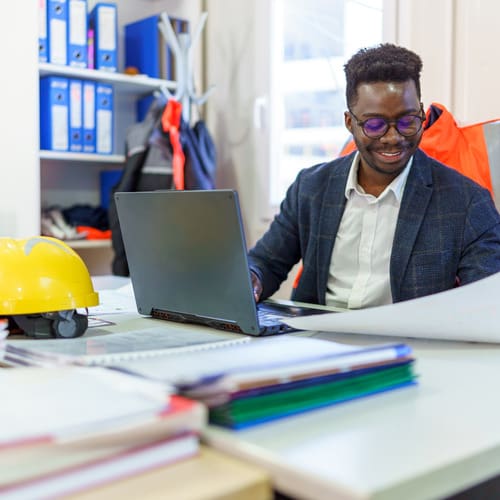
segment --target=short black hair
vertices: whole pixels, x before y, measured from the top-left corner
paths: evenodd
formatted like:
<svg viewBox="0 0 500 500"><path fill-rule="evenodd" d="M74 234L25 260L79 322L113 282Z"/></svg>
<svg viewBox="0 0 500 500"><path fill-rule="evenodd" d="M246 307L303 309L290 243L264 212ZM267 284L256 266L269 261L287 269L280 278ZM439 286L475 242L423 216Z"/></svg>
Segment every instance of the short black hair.
<svg viewBox="0 0 500 500"><path fill-rule="evenodd" d="M353 105L357 99L357 88L362 83L387 82L405 82L409 80L413 80L415 84L419 100L421 99L420 76L422 68L422 60L417 54L405 48L388 43L384 43L371 48L363 48L353 55L344 66L346 78L346 101L348 106Z"/></svg>

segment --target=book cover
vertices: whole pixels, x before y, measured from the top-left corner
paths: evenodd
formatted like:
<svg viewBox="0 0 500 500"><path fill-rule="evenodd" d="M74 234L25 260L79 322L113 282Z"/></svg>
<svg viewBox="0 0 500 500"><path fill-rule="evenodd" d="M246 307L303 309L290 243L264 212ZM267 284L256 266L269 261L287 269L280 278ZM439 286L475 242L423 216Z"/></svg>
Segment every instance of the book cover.
<svg viewBox="0 0 500 500"><path fill-rule="evenodd" d="M100 447L86 446L84 442L77 446L69 446L47 450L42 457L12 464L8 470L3 469L0 481L0 496L5 500L32 498L51 498L78 492L96 486L101 485L155 468L166 465L195 456L199 450L199 436L189 431L166 438L158 438L153 441L138 445L130 445L128 439L114 446ZM9 471L14 473L9 479Z"/></svg>
<svg viewBox="0 0 500 500"><path fill-rule="evenodd" d="M198 448L198 434L207 422L206 408L200 403L177 395L171 395L167 387L125 373L98 367L60 367L0 370L0 383L4 389L3 395L9 403L0 414L2 433L0 440L0 497L5 498L29 497L37 488L35 497L39 498L43 490L48 496L75 491L75 486L84 487L167 463L194 454Z"/></svg>

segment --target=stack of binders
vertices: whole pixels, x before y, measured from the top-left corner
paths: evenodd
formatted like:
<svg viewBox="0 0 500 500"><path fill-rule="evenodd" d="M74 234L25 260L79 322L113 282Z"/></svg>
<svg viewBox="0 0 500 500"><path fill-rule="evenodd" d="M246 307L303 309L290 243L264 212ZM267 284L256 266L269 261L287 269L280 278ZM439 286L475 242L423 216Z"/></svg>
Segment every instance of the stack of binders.
<svg viewBox="0 0 500 500"><path fill-rule="evenodd" d="M39 20L39 62L46 62L58 65L65 65L78 68L89 68L113 72L117 72L117 7L115 3L97 2L89 14L87 0L38 0Z"/></svg>
<svg viewBox="0 0 500 500"><path fill-rule="evenodd" d="M114 145L114 107L113 103L114 94L112 85L103 83L56 76L47 76L40 79L40 144L42 149L46 150L91 153L108 155L113 153Z"/></svg>

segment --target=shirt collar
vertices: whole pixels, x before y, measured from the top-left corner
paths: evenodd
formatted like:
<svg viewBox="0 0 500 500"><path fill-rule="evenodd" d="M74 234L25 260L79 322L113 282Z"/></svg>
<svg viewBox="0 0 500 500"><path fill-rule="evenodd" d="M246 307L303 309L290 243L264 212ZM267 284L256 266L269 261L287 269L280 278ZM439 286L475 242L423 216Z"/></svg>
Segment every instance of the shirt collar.
<svg viewBox="0 0 500 500"><path fill-rule="evenodd" d="M413 162L413 155L409 160L403 171L387 186L379 197L383 197L389 190L393 192L398 202L400 202L409 172ZM357 175L359 167L359 163L360 159L359 152L356 152L351 165L345 189L345 195L346 199L350 198L352 192L355 191L361 194L365 194L364 191L357 181Z"/></svg>

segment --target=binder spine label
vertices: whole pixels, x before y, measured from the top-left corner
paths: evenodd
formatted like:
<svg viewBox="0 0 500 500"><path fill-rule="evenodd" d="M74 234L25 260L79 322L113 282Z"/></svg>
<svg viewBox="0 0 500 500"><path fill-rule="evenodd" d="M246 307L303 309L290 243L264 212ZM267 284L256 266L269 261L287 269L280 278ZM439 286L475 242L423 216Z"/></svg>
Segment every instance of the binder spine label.
<svg viewBox="0 0 500 500"><path fill-rule="evenodd" d="M69 146L69 92L68 87L69 83L67 78L55 77L45 77L40 80L40 141L42 149L62 151L67 151Z"/></svg>
<svg viewBox="0 0 500 500"><path fill-rule="evenodd" d="M69 5L69 9L68 44L68 52L69 66L78 67L87 67L87 5L85 0L70 0Z"/></svg>
<svg viewBox="0 0 500 500"><path fill-rule="evenodd" d="M48 24L49 46L49 62L54 64L67 65L67 27L68 23L67 10L67 4L66 0L49 0L48 9Z"/></svg>
<svg viewBox="0 0 500 500"><path fill-rule="evenodd" d="M95 83L91 82L85 82L83 86L83 151L87 153L95 153Z"/></svg>
<svg viewBox="0 0 500 500"><path fill-rule="evenodd" d="M70 132L69 147L70 151L77 152L81 152L83 149L83 139L82 134L83 128L82 105L82 82L79 80L70 80L70 89L69 93L70 97L69 110Z"/></svg>
<svg viewBox="0 0 500 500"><path fill-rule="evenodd" d="M96 87L96 153L101 154L111 154L113 151L113 89L111 85L99 84Z"/></svg>
<svg viewBox="0 0 500 500"><path fill-rule="evenodd" d="M48 62L48 44L47 21L47 6L45 0L38 0L38 10L39 32L39 62Z"/></svg>

